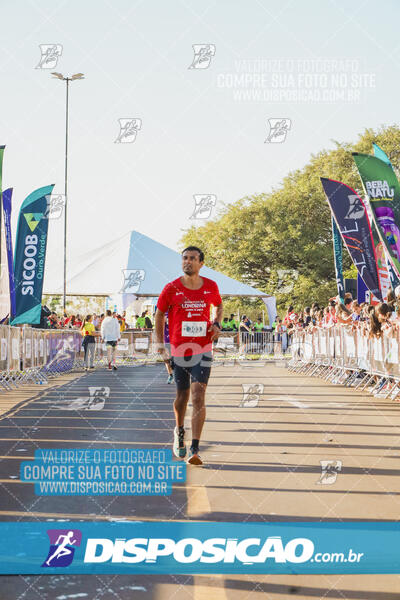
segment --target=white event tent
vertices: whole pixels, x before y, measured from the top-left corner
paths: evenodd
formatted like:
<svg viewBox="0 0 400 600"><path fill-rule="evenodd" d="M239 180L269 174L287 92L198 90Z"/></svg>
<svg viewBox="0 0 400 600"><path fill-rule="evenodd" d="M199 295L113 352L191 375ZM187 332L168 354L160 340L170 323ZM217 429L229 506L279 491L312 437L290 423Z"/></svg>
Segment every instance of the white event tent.
<svg viewBox="0 0 400 600"><path fill-rule="evenodd" d="M181 254L134 230L111 242L69 261L67 268L67 294L73 296L96 296L109 297L124 308L140 297L158 297L166 283L176 279L181 273ZM276 317L269 311L276 312L275 298L257 289L218 272L204 265L199 273L203 276L212 279L217 283L221 296L250 297L263 299L267 307L270 319ZM44 285L44 294L61 295L63 291L63 274L61 269L46 270Z"/></svg>

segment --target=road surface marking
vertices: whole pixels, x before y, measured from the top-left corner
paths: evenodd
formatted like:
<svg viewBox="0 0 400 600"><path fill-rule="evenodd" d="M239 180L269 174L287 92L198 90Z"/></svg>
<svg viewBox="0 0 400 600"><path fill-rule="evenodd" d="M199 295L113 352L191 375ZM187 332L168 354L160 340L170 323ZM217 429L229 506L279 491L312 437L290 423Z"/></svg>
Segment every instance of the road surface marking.
<svg viewBox="0 0 400 600"><path fill-rule="evenodd" d="M193 518L203 515L206 513L210 513L211 509L207 493L205 486L186 486L188 500L187 501L187 516Z"/></svg>
<svg viewBox="0 0 400 600"><path fill-rule="evenodd" d="M297 398L282 396L278 396L280 397L268 398L268 401L284 401L289 403L299 408L309 408L311 407L307 404L296 399Z"/></svg>

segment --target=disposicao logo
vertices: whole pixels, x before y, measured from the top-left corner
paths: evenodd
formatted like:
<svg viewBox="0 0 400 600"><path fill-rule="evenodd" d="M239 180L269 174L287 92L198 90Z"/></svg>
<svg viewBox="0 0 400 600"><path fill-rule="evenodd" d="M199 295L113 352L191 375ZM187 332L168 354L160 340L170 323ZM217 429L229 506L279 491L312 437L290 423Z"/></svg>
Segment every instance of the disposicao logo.
<svg viewBox="0 0 400 600"><path fill-rule="evenodd" d="M205 563L233 563L237 561L247 565L259 563L265 563L267 559L271 559L278 563L300 563L307 562L312 557L314 550L314 545L312 541L306 538L294 538L284 545L280 536L271 536L263 540L259 538L246 538L242 540L225 538L210 538L203 541L195 538L184 538L177 541L169 538L118 538L114 540L90 538L87 540L84 563L104 563L110 560L114 563L157 563L160 558L170 557L175 563L187 564L196 562ZM254 550L248 551L251 546Z"/></svg>
<svg viewBox="0 0 400 600"><path fill-rule="evenodd" d="M175 572L170 570L183 566L186 570L193 568L198 572L225 572L227 568L235 567L245 573L249 565L256 569L263 565L268 565L268 569L287 567L287 573L295 567L301 572L300 564L309 563L310 572L317 572L321 566L339 568L340 564L349 563L360 564L362 558L365 554L349 548L341 550L334 548L326 552L315 552L314 542L306 537L282 537L278 535L254 537L186 537L182 538L150 536L145 533L146 529L139 526L138 537L87 537L84 545L82 541L82 531L75 529L60 529L46 530L50 540L50 548L42 567L68 567L74 561L74 553L78 553L74 566L79 570L91 564L96 569L105 569L104 572L115 572L116 565L136 567L152 564L152 572Z"/></svg>
<svg viewBox="0 0 400 600"><path fill-rule="evenodd" d="M80 530L72 529L52 529L47 531L49 537L50 543L49 551L44 563L40 566L45 567L67 567L72 563L76 547L80 546L82 538L82 533Z"/></svg>

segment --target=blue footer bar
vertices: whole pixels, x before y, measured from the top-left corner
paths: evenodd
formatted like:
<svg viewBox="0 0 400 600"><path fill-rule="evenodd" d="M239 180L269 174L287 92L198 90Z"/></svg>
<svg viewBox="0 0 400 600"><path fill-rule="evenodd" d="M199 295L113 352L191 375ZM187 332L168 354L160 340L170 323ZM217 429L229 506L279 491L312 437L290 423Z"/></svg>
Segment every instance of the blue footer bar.
<svg viewBox="0 0 400 600"><path fill-rule="evenodd" d="M400 539L400 524L396 522L372 522L322 523L318 522L274 523L132 522L97 523L77 522L2 522L0 526L0 574L49 574L53 573L90 574L160 573L179 574L279 573L296 574L351 574L393 574L400 573L400 555L398 550Z"/></svg>

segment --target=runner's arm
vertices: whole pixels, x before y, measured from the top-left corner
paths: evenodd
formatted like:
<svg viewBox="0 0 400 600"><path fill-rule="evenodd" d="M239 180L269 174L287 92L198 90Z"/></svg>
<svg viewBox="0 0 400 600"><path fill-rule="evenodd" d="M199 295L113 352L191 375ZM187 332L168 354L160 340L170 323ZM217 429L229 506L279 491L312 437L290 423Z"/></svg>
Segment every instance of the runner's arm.
<svg viewBox="0 0 400 600"><path fill-rule="evenodd" d="M169 359L169 358L164 342L165 313L163 312L157 307L155 318L155 327L154 331L155 333L155 337L156 351L160 354L164 361Z"/></svg>
<svg viewBox="0 0 400 600"><path fill-rule="evenodd" d="M217 306L216 307L217 311L216 312L216 316L213 324L211 326L209 330L210 331L212 331L211 339L213 341L218 338L218 337L221 333L221 326L219 327L216 325L214 323L217 322L221 325L223 314L223 304L222 302Z"/></svg>
<svg viewBox="0 0 400 600"><path fill-rule="evenodd" d="M220 323L222 323L223 315L223 304L222 302L215 308L217 308L215 320L216 321Z"/></svg>

